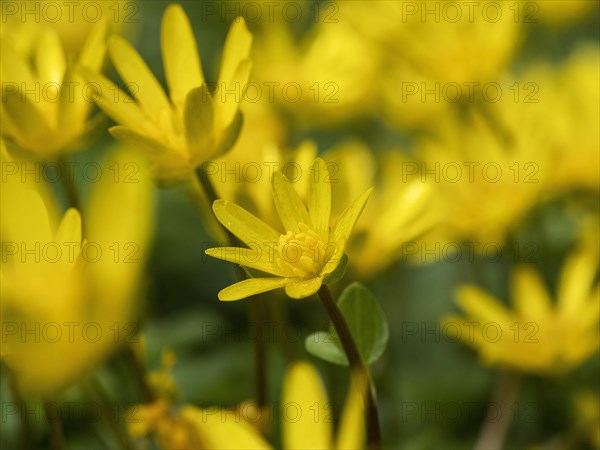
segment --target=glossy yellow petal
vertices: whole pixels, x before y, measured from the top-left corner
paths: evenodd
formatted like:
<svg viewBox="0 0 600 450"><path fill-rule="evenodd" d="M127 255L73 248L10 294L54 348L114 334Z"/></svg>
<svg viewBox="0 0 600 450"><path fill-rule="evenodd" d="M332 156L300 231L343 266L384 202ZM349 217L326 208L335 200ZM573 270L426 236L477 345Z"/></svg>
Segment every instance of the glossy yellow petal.
<svg viewBox="0 0 600 450"><path fill-rule="evenodd" d="M219 300L224 301L232 301L239 300L258 294L280 288L286 285L290 281L286 278L251 278L237 283L226 288L220 291L218 295Z"/></svg>
<svg viewBox="0 0 600 450"><path fill-rule="evenodd" d="M318 373L310 364L303 362L293 364L287 372L284 381L282 400L283 421L282 422L283 448L287 450L320 450L332 448L331 410L332 406L328 401L322 381Z"/></svg>
<svg viewBox="0 0 600 450"><path fill-rule="evenodd" d="M356 199L352 205L350 206L341 214L336 223L333 230L333 240L338 241L341 239L347 240L349 237L355 224L363 210L374 188L370 188Z"/></svg>
<svg viewBox="0 0 600 450"><path fill-rule="evenodd" d="M202 85L191 90L185 99L185 108L184 112L185 130L186 139L190 154L194 157L195 160L203 162L209 160L209 153L213 137L214 109L211 95L206 85Z"/></svg>
<svg viewBox="0 0 600 450"><path fill-rule="evenodd" d="M516 309L524 319L538 323L548 319L548 317L551 312L551 301L542 279L531 267L518 267L514 273L512 282L513 286L512 298Z"/></svg>
<svg viewBox="0 0 600 450"><path fill-rule="evenodd" d="M219 85L214 97L217 112L216 129L218 133L224 132L233 122L239 109L243 93L251 72L252 64L250 60L247 59L242 61L235 72L232 80L229 80Z"/></svg>
<svg viewBox="0 0 600 450"><path fill-rule="evenodd" d="M300 280L296 281L292 280L285 286L285 291L288 296L295 299L300 299L308 297L314 294L318 291L322 284L323 280L320 276L306 280Z"/></svg>
<svg viewBox="0 0 600 450"><path fill-rule="evenodd" d="M240 64L249 57L253 39L252 34L248 31L243 17L238 17L233 23L228 33L224 47L220 70L219 85L226 83L230 83L234 78Z"/></svg>
<svg viewBox="0 0 600 450"><path fill-rule="evenodd" d="M187 406L181 409L180 414L181 419L194 427L198 435L198 439L206 449L233 450L264 450L272 448L264 439L257 430L243 420L239 420L235 413L219 410L202 410L191 406Z"/></svg>
<svg viewBox="0 0 600 450"><path fill-rule="evenodd" d="M231 202L224 200L216 200L213 205L213 211L219 222L244 243L250 247L267 243L271 243L275 245L279 242L280 234L271 227L241 207Z"/></svg>
<svg viewBox="0 0 600 450"><path fill-rule="evenodd" d="M171 99L179 109L183 109L186 97L192 89L200 87L204 82L201 63L194 34L188 18L181 6L177 4L172 4L167 7L163 16L161 30L161 46L166 79L169 87Z"/></svg>
<svg viewBox="0 0 600 450"><path fill-rule="evenodd" d="M303 223L312 227L312 225L307 210L304 204L293 187L292 183L284 179L283 173L279 171L274 173L272 185L273 196L277 212L286 231L299 232L298 224Z"/></svg>
<svg viewBox="0 0 600 450"><path fill-rule="evenodd" d="M204 252L209 256L236 264L278 276L285 277L291 275L274 264L274 249L271 245L266 247L255 247L251 249L231 247L219 247L208 249Z"/></svg>
<svg viewBox="0 0 600 450"><path fill-rule="evenodd" d="M110 37L108 46L111 59L121 78L127 83L131 83L133 92L142 109L153 122L170 127L170 118L171 106L162 87L158 82L137 51L125 40L117 36Z"/></svg>
<svg viewBox="0 0 600 450"><path fill-rule="evenodd" d="M334 272L342 260L345 250L346 242L343 238L335 242L329 242L327 245L326 252L331 255L320 274L324 277Z"/></svg>
<svg viewBox="0 0 600 450"><path fill-rule="evenodd" d="M109 79L82 66L78 66L77 69L90 84L97 87L99 97L97 101L98 106L112 119L117 123L128 127L140 132L146 132L150 131L148 121L139 107L137 102L111 82Z"/></svg>
<svg viewBox="0 0 600 450"><path fill-rule="evenodd" d="M565 263L561 272L558 287L558 306L560 313L572 317L577 317L592 288L598 266L598 250L594 248L580 249L569 257Z"/></svg>
<svg viewBox="0 0 600 450"><path fill-rule="evenodd" d="M481 326L490 323L497 323L504 328L510 327L514 321L508 310L497 300L481 289L470 285L463 285L457 289L456 294L457 302L470 318L480 322Z"/></svg>
<svg viewBox="0 0 600 450"><path fill-rule="evenodd" d="M153 159L168 158L172 153L169 148L160 142L125 126L114 126L109 129L109 132L118 140L130 147L141 151L147 154Z"/></svg>
<svg viewBox="0 0 600 450"><path fill-rule="evenodd" d="M315 231L320 235L323 242L327 242L329 238L329 231L331 208L331 177L327 165L321 158L317 158L311 168L310 175L310 181L308 197L308 210L311 221Z"/></svg>
<svg viewBox="0 0 600 450"><path fill-rule="evenodd" d="M62 83L66 68L66 63L65 54L63 49L57 32L49 27L40 32L39 41L37 46L35 55L37 72L40 84L43 86L53 83L58 86Z"/></svg>
<svg viewBox="0 0 600 450"><path fill-rule="evenodd" d="M352 379L340 421L339 427L337 433L337 450L355 450L363 448L365 432L365 417L364 394L369 387L369 383L366 377L354 373Z"/></svg>
<svg viewBox="0 0 600 450"><path fill-rule="evenodd" d="M49 118L40 110L39 106L32 97L28 97L23 101L20 93L15 93L7 94L4 88L2 93L4 99L3 106L4 112L10 116L11 122L18 128L19 136L17 143L27 148L29 142L33 146L37 148L47 144L52 141L50 137L52 130Z"/></svg>

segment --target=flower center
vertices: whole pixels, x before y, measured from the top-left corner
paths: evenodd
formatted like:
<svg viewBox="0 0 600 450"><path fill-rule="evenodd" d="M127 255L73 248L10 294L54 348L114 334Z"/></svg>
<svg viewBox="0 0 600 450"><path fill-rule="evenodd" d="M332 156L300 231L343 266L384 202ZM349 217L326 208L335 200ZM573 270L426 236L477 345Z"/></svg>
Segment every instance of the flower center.
<svg viewBox="0 0 600 450"><path fill-rule="evenodd" d="M293 273L295 277L306 278L311 278L318 275L331 255L327 250L326 246L316 232L301 222L298 226L300 231L298 234L290 231L280 237L276 251L275 258L275 263L286 272Z"/></svg>

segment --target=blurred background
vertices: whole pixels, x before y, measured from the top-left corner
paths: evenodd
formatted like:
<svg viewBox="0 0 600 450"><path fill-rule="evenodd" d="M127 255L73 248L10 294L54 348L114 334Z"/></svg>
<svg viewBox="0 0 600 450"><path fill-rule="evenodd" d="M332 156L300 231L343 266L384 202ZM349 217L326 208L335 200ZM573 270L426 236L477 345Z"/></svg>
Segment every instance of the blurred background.
<svg viewBox="0 0 600 450"><path fill-rule="evenodd" d="M486 427L506 436L504 448L553 449L600 448L598 320L597 270L600 154L599 79L599 1L414 2L400 1L180 1L192 24L206 80L215 83L226 33L236 16L243 15L253 36L251 83L242 106L245 126L232 150L216 162L223 168L237 164L296 161L318 153L337 165L333 214L372 184L376 187L348 249L349 264L346 276L333 287L336 294L353 281L362 281L375 293L390 323L390 342L382 358L371 367L378 394L385 449L444 449L473 447ZM269 402L279 402L283 370L292 358L309 358L322 373L337 418L347 391L347 371L306 354L304 338L329 323L316 298L292 301L281 293L269 297L269 321L257 327L248 316L247 301L219 303L216 293L236 280L235 266L206 257L202 251L215 243L182 185L175 186L155 189L155 221L134 318L136 337L151 370L160 369L163 350L169 349L177 356L172 371L181 403L228 408L254 397L253 349L258 333L267 338ZM113 23L111 32L127 37L165 87L160 41L160 19L169 2L100 2ZM25 20L11 9L26 2L2 2L2 40L28 35L27 27L57 27L65 50L76 52L93 25L87 20L38 23ZM142 403L141 395L118 347L95 370L111 397L122 404ZM212 177L217 192L266 218L264 185L226 174L223 169ZM77 414L63 421L69 449L112 448L97 424ZM498 315L505 338L462 341L455 333L469 317L484 322L486 308ZM105 129L108 120L85 149L69 156L80 164L100 160L117 145ZM1 448L17 448L21 430L19 417L3 407ZM549 311L532 313L514 303L539 295L539 279L547 291ZM501 311L457 293L462 285L476 286L505 308ZM559 305L567 290L582 290L588 304L572 306L573 314L560 316ZM513 320L524 334L528 323L539 325L539 341L529 344L506 333ZM32 441L50 448L43 421L33 420ZM86 395L76 384L60 393L59 402L76 402ZM516 273L524 266L538 275L514 288ZM75 184L86 202L93 187L80 175ZM3 405L14 400L3 370L2 387ZM107 60L105 74L121 86L125 86ZM68 202L61 190L54 187L63 211ZM502 417L490 419L490 406L497 407ZM272 442L280 442L276 425Z"/></svg>

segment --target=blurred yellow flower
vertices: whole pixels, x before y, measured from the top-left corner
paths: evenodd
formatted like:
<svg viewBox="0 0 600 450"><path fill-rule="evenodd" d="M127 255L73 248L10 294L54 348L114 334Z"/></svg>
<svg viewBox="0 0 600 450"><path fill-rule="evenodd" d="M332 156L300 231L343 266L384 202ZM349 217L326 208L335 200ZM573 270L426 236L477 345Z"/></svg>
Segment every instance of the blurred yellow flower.
<svg viewBox="0 0 600 450"><path fill-rule="evenodd" d="M2 358L15 375L22 390L49 396L78 381L92 370L115 348L132 340L138 330L135 322L136 298L151 231L152 184L140 177L133 182L116 181L110 168L123 167L137 160L120 148L111 152L101 167L104 175L94 187L83 215L86 241L82 237L82 216L76 209L69 209L59 221L58 208L34 181L24 183L19 175L7 177L2 186L1 238L2 242L1 299L0 303L3 333Z"/></svg>
<svg viewBox="0 0 600 450"><path fill-rule="evenodd" d="M163 16L161 32L161 45L166 78L170 94L169 98L159 83L136 50L122 38L112 37L109 41L108 50L111 60L137 102L132 99L102 75L83 69L86 78L99 86L98 104L118 125L110 129L113 136L132 147L146 152L154 163L153 174L157 179L166 181L188 179L198 166L219 156L229 150L241 127L240 105L252 65L249 55L253 37L247 29L243 18L238 18L230 28L224 48L219 79L215 90L211 91L204 79L194 34L189 21L181 6L173 4L168 6Z"/></svg>
<svg viewBox="0 0 600 450"><path fill-rule="evenodd" d="M335 125L364 115L375 106L372 86L377 76L376 59L372 57L369 43L360 38L352 29L342 22L330 23L322 22L316 25L298 41L287 24L277 21L262 30L258 35L253 58L256 63L255 74L257 81L257 90L293 119L296 126L307 126L318 127Z"/></svg>
<svg viewBox="0 0 600 450"><path fill-rule="evenodd" d="M534 3L530 2L525 2L522 8L523 13L529 22L537 23L538 22L547 25L568 25L591 15L595 9L597 9L600 4L597 0L538 0Z"/></svg>
<svg viewBox="0 0 600 450"><path fill-rule="evenodd" d="M334 204L344 204L372 185L376 186L374 193L356 225L355 230L347 244L347 253L349 257L349 267L354 275L364 279L373 276L394 262L408 256L403 254L403 250L409 244L417 245L415 241L432 227L438 219L437 210L431 207L433 189L431 184L424 183L419 179L409 175L409 169L419 166L397 151L389 151L377 158L363 145L355 143L348 143L335 148L326 153L325 159L335 165L338 182L333 184L333 192Z"/></svg>
<svg viewBox="0 0 600 450"><path fill-rule="evenodd" d="M247 279L222 290L219 294L219 299L224 301L237 300L264 292L284 287L287 295L293 298L304 298L316 293L328 275L334 272L342 260L347 240L371 193L372 187L359 197L338 218L334 227L330 229L331 201L331 181L328 167L322 159L317 158L311 167L307 208L294 188L281 171L274 172L272 183L274 203L285 231L282 235L272 227L235 204L225 200L219 200L214 203L213 209L218 221L250 248L221 247L205 250L208 255L266 273L274 276Z"/></svg>
<svg viewBox="0 0 600 450"><path fill-rule="evenodd" d="M363 448L364 434L364 408L361 392L367 388L365 380L357 376L353 378L345 403L336 438L332 429L332 416L334 405L329 402L321 379L315 368L306 362L296 362L286 372L283 389L281 410L274 414L281 414L283 439L282 448L289 450L321 450L325 449L356 450ZM214 408L198 408L192 405L184 405L174 411L170 400L162 398L148 405L138 405L130 410L127 415L130 420L129 431L136 443L150 435L155 436L160 447L164 449L184 449L269 450L273 448L252 425L256 418L267 414L271 421L273 412L252 409L252 420L245 417L243 411ZM243 410L249 412L251 405L247 403Z"/></svg>
<svg viewBox="0 0 600 450"><path fill-rule="evenodd" d="M487 113L472 109L464 119L457 115L449 117L439 126L435 137L422 138L418 147L419 162L416 168L404 173L411 179L418 179L425 183L431 184L435 191L433 208L437 209L442 219L430 238L443 242L458 240L470 241L482 245L489 243L503 244L508 232L515 228L521 218L541 197L551 174L550 157L547 152L550 142L543 116L539 114L540 105L516 103L509 100L490 106Z"/></svg>
<svg viewBox="0 0 600 450"><path fill-rule="evenodd" d="M514 310L509 310L486 292L474 286L463 286L457 292L457 301L468 317L450 317L446 319L448 330L454 330L463 341L477 350L486 364L504 366L524 372L549 375L567 372L579 366L600 347L600 338L598 327L599 316L600 286L595 281L598 265L598 249L586 247L577 251L568 258L562 270L557 288L556 300L554 304L539 274L529 267L518 267L512 276L512 298Z"/></svg>
<svg viewBox="0 0 600 450"><path fill-rule="evenodd" d="M600 421L600 401L597 394L590 390L580 390L575 397L575 405L578 417L578 424L589 442L594 449L600 449L600 431L598 424Z"/></svg>
<svg viewBox="0 0 600 450"><path fill-rule="evenodd" d="M32 37L32 45L29 52L23 52L19 50L22 35L6 33L1 39L0 74L2 81L2 104L0 108L2 119L2 134L9 147L15 146L32 154L37 158L47 160L55 159L59 153L84 149L85 138L99 123L100 116L90 119L93 104L84 79L74 69L73 62L65 52L57 32L51 28L37 29L29 30L36 35ZM75 61L80 66L92 71L100 71L104 60L106 46L105 42L106 26L105 22L98 22L89 35Z"/></svg>

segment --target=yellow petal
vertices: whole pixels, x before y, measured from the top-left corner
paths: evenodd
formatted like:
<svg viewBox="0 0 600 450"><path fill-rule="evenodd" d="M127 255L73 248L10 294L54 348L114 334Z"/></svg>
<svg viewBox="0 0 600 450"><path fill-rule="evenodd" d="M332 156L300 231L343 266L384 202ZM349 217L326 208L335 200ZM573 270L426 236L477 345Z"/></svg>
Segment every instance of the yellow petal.
<svg viewBox="0 0 600 450"><path fill-rule="evenodd" d="M578 315L592 288L598 266L598 256L597 249L580 249L568 258L564 265L560 276L558 288L558 303L559 310L562 314L574 317Z"/></svg>
<svg viewBox="0 0 600 450"><path fill-rule="evenodd" d="M239 282L220 291L218 295L219 300L224 301L232 301L239 300L258 294L280 288L287 284L290 281L286 278L252 278Z"/></svg>
<svg viewBox="0 0 600 450"><path fill-rule="evenodd" d="M97 101L98 106L111 118L117 123L128 127L140 132L147 132L147 120L138 105L137 102L102 75L89 70L82 66L78 66L77 70L92 86L96 85L100 95Z"/></svg>
<svg viewBox="0 0 600 450"><path fill-rule="evenodd" d="M539 323L548 317L551 311L551 302L541 277L530 267L518 267L513 276L513 289L512 298L516 309L524 319Z"/></svg>
<svg viewBox="0 0 600 450"><path fill-rule="evenodd" d="M213 210L218 220L232 233L244 243L250 247L267 243L271 243L275 245L279 242L280 234L271 227L241 207L225 200L216 200L213 205Z"/></svg>
<svg viewBox="0 0 600 450"><path fill-rule="evenodd" d="M20 92L14 93L6 93L5 86L3 86L2 94L3 96L3 111L10 116L10 121L18 130L20 136L26 143L30 143L37 148L43 148L44 144L48 145L48 143L52 141L49 135L52 131L48 117L40 110L39 105L32 96L28 96L23 100ZM25 146L20 139L17 143Z"/></svg>
<svg viewBox="0 0 600 450"><path fill-rule="evenodd" d="M293 364L286 374L284 382L284 389L282 398L283 416L282 424L283 448L287 450L317 450L330 449L332 442L331 418L332 406L328 401L322 381L318 373L310 364L303 362Z"/></svg>
<svg viewBox="0 0 600 450"><path fill-rule="evenodd" d="M337 435L337 450L354 450L363 448L363 444L365 432L365 418L364 393L370 388L366 376L358 374L353 374L345 405L343 410Z"/></svg>
<svg viewBox="0 0 600 450"><path fill-rule="evenodd" d="M308 280L292 281L286 285L285 289L286 295L292 298L296 299L300 299L308 297L314 294L318 291L322 284L323 279L320 277L316 277Z"/></svg>
<svg viewBox="0 0 600 450"><path fill-rule="evenodd" d="M331 181L329 171L326 164L321 158L317 158L311 167L308 200L308 212L315 231L320 235L323 242L327 242L329 237L329 231L331 208Z"/></svg>
<svg viewBox="0 0 600 450"><path fill-rule="evenodd" d="M201 63L194 34L188 18L181 6L177 4L171 4L166 9L162 19L161 36L161 45L165 74L169 88L172 101L179 109L183 109L184 103L189 92L193 89L201 86L204 82Z"/></svg>
<svg viewBox="0 0 600 450"><path fill-rule="evenodd" d="M107 22L104 20L100 20L95 24L86 41L79 55L78 62L79 65L96 72L101 70L104 60L106 52L106 44Z"/></svg>
<svg viewBox="0 0 600 450"><path fill-rule="evenodd" d="M223 83L229 83L233 80L238 67L242 61L248 59L252 44L252 34L248 31L243 17L238 17L232 25L228 33L224 47L220 71L219 82L219 86Z"/></svg>
<svg viewBox="0 0 600 450"><path fill-rule="evenodd" d="M242 95L249 78L252 66L251 61L247 59L242 61L235 72L232 80L229 80L219 85L214 97L217 111L216 130L217 133L224 132L232 123L239 109L242 99Z"/></svg>
<svg viewBox="0 0 600 450"><path fill-rule="evenodd" d="M285 277L290 275L274 264L274 247L255 247L251 249L231 247L217 247L208 249L204 252L209 256L236 264L258 270L278 276Z"/></svg>
<svg viewBox="0 0 600 450"><path fill-rule="evenodd" d="M209 160L211 139L213 138L213 129L214 115L212 99L211 95L208 90L207 85L203 85L192 89L185 99L185 108L184 115L186 140L190 153L197 162L204 162Z"/></svg>
<svg viewBox="0 0 600 450"><path fill-rule="evenodd" d="M139 102L141 107L148 117L154 122L166 126L170 126L170 116L171 106L161 86L136 50L125 40L117 36L113 36L109 41L109 54L114 65L122 79L127 83L131 83L133 92L135 97Z"/></svg>
<svg viewBox="0 0 600 450"><path fill-rule="evenodd" d="M286 231L299 232L298 224L303 223L307 225L312 226L308 213L304 204L293 187L292 183L284 179L283 173L279 171L274 173L272 185L273 197L278 214Z"/></svg>
<svg viewBox="0 0 600 450"><path fill-rule="evenodd" d="M464 311L473 319L480 322L482 326L489 323L499 323L504 329L509 327L513 324L514 319L505 307L497 300L481 289L470 285L464 285L459 287L456 293L457 302Z"/></svg>
<svg viewBox="0 0 600 450"><path fill-rule="evenodd" d="M53 29L47 28L42 31L39 37L39 42L36 48L36 66L39 79L42 86L52 83L59 85L62 83L66 68L66 64L65 55L57 32Z"/></svg>
<svg viewBox="0 0 600 450"><path fill-rule="evenodd" d="M335 225L333 232L334 240L338 242L340 238L346 240L348 239L356 222L363 210L374 188L370 188L363 193L360 197L356 199L352 205L342 212Z"/></svg>
<svg viewBox="0 0 600 450"><path fill-rule="evenodd" d="M329 242L326 250L327 254L333 253L321 271L321 275L324 277L334 272L342 260L345 251L346 241L342 238L335 242Z"/></svg>
<svg viewBox="0 0 600 450"><path fill-rule="evenodd" d="M233 450L264 450L272 448L254 428L243 420L239 420L235 413L218 410L203 410L190 406L186 406L181 409L180 416L182 420L193 426L198 434L198 439L206 449Z"/></svg>

